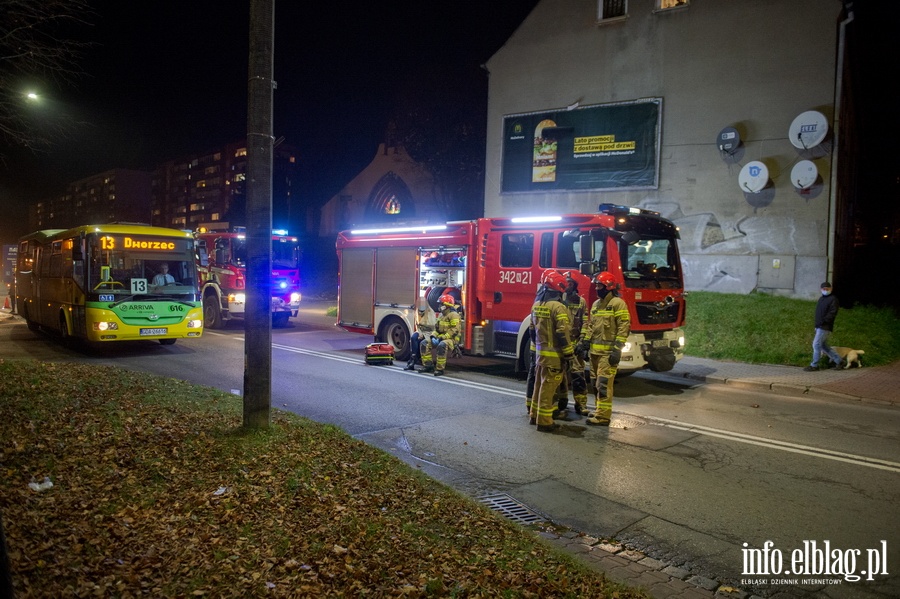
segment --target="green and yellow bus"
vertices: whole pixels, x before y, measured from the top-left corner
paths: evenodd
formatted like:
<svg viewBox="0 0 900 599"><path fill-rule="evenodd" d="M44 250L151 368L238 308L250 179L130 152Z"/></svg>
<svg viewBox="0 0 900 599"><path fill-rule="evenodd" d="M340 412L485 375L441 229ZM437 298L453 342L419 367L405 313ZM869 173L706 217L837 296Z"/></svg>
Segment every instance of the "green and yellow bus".
<svg viewBox="0 0 900 599"><path fill-rule="evenodd" d="M91 342L142 340L158 340L165 345L174 344L178 338L201 337L203 320L196 267L195 240L190 232L130 223L114 223L102 225L86 225L64 230L44 230L29 234L19 240L15 281L16 310L32 330L40 329L57 333L65 340L85 340Z"/></svg>

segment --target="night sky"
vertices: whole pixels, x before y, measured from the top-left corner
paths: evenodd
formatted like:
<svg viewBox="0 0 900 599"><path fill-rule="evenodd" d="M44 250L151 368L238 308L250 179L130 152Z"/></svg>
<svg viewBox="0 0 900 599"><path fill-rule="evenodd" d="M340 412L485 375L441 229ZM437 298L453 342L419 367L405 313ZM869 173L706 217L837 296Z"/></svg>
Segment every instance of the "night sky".
<svg viewBox="0 0 900 599"><path fill-rule="evenodd" d="M28 202L62 192L66 183L112 168L150 168L165 160L242 139L246 134L249 2L223 2L219 0L163 1L151 3L91 0L97 14L85 17L93 25L77 28L77 38L95 43L79 63L84 72L73 87L47 87L42 91L79 123L75 132L44 155L0 144L5 163L0 163L0 202L5 210L0 219L0 238L5 244L28 231L24 218L8 219L10 211L20 212ZM448 86L463 86L482 99L486 111L486 72L479 67L505 42L538 0L437 3L408 0L373 2L305 2L275 1L275 64L274 135L297 147L309 176L300 189L311 202L323 202L370 162L384 136L388 113L398 91L428 72L445 72Z"/></svg>
<svg viewBox="0 0 900 599"><path fill-rule="evenodd" d="M0 242L7 243L28 232L24 206L63 191L66 183L116 167L148 169L163 161L242 139L246 134L249 3L214 0L127 2L119 0L89 0L96 12L84 18L92 24L72 30L79 39L94 43L80 62L83 73L74 86L48 86L42 90L49 100L44 109L65 110L78 124L73 134L43 155L0 143ZM505 43L538 0L500 0L440 3L417 0L385 0L381 2L314 2L276 1L274 135L297 147L302 167L301 198L319 206L369 163L385 133L389 111L403 91L428 77L446 79L448 89L468 89L486 111L487 74L480 67ZM863 179L875 190L866 197L877 198L869 217L878 218L886 208L897 211L895 172L900 171L898 94L892 71L898 13L890 3L857 0L858 27L870 46L862 70L869 73L858 94L873 107L861 119L878 145L868 144L860 161Z"/></svg>

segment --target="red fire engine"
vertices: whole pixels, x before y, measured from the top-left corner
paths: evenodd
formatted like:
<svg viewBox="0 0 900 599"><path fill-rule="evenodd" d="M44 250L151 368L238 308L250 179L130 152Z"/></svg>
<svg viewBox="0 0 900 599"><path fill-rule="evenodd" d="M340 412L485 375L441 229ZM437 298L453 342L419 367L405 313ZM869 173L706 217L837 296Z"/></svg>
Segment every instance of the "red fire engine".
<svg viewBox="0 0 900 599"><path fill-rule="evenodd" d="M335 245L339 256L338 325L348 331L374 335L376 341L393 343L398 359L408 358L410 333L414 330L416 300L423 296L437 312L439 296L449 292L459 299L463 328L461 347L465 354L516 357L518 370L525 370L528 347L527 326L542 272L548 268L571 273L589 307L598 298L590 279L596 272L609 271L616 277L630 311L631 331L619 368L624 373L646 368L658 371L669 371L684 354L685 293L677 242L679 234L675 225L655 212L630 207L601 204L598 213L528 218L484 218L429 226L341 231Z"/></svg>
<svg viewBox="0 0 900 599"><path fill-rule="evenodd" d="M199 259L198 269L203 303L204 326L208 328L221 328L224 321L244 318L246 302L247 249L245 227L235 227L230 230L218 231L202 227L194 234L198 241ZM274 230L272 237L272 277L271 281L272 297L272 326L286 326L290 316L297 316L301 299L299 274L300 250L298 239L288 235L288 231Z"/></svg>

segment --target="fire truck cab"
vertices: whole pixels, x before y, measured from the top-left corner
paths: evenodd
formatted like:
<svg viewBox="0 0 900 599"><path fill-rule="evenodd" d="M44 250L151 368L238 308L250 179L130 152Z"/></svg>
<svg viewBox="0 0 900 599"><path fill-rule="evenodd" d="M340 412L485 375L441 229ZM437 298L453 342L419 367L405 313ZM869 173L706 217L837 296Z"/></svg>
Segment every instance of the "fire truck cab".
<svg viewBox="0 0 900 599"><path fill-rule="evenodd" d="M246 306L247 251L245 231L243 227L221 230L203 227L194 234L198 244L198 266L203 304L204 326L208 328L221 328L226 320L244 319ZM301 299L299 275L300 251L298 238L287 235L287 231L275 230L272 236L271 287L272 327L286 326L291 316L297 316Z"/></svg>
<svg viewBox="0 0 900 599"><path fill-rule="evenodd" d="M424 297L436 312L439 308L437 298L448 292L458 299L464 332L459 346L465 354L515 357L517 369L526 370L529 347L527 332L532 308L542 272L549 267L572 274L589 308L597 298L591 279L597 272L610 271L616 278L631 315L631 333L620 363L620 372L626 373L645 368L666 372L683 356L685 305L682 271L677 246L678 232L674 224L653 212L630 207L602 204L599 213L527 218L487 218L416 227L343 231L338 236L336 247L339 257L338 326L350 331L373 335L376 341L391 342L399 359L409 357L409 340L415 326L415 304Z"/></svg>

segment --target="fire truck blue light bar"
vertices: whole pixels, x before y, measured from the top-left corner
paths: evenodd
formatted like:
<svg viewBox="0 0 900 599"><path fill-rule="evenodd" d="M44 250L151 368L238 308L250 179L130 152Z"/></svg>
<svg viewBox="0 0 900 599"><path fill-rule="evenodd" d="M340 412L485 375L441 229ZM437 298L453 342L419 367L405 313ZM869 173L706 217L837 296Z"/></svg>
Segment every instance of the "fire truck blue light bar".
<svg viewBox="0 0 900 599"><path fill-rule="evenodd" d="M421 232L441 230L445 230L447 225L433 225L431 226L409 227L387 228L359 229L350 231L351 235L366 234L391 233L416 232L421 231Z"/></svg>

